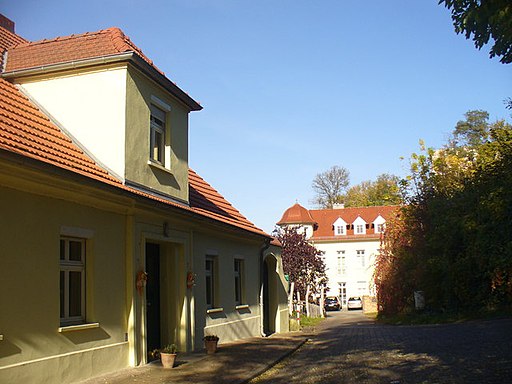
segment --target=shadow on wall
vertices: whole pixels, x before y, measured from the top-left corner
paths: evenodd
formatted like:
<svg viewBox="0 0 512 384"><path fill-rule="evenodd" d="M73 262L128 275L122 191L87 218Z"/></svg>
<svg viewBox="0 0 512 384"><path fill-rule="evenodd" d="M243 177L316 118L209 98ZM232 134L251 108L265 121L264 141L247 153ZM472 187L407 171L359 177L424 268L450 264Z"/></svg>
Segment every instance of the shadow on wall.
<svg viewBox="0 0 512 384"><path fill-rule="evenodd" d="M160 184L167 186L169 186L175 189L180 189L180 187L174 175L172 175L164 171L159 169L155 169L151 167L151 169L154 175L157 179Z"/></svg>
<svg viewBox="0 0 512 384"><path fill-rule="evenodd" d="M21 349L7 339L5 339L0 342L0 358L8 357L9 356L19 354L21 353Z"/></svg>
<svg viewBox="0 0 512 384"><path fill-rule="evenodd" d="M95 329L90 329L78 331L74 331L69 333L63 333L62 335L69 339L72 343L76 344L80 344L89 342L94 341L109 339L110 335L101 328L93 328Z"/></svg>

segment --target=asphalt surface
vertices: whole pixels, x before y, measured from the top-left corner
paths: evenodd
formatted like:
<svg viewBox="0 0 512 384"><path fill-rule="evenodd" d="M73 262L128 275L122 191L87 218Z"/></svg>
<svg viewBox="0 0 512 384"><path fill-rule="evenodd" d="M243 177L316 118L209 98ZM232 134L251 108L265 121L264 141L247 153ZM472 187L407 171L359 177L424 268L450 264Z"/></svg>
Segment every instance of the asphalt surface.
<svg viewBox="0 0 512 384"><path fill-rule="evenodd" d="M253 380L250 384L276 383L357 383L374 384L389 383L395 384L418 383L512 383L512 319L477 321L455 324L412 326L395 326L377 325L365 318L360 311L343 312L328 312L328 318L316 329L312 338L292 355L259 377Z"/></svg>
<svg viewBox="0 0 512 384"><path fill-rule="evenodd" d="M416 326L389 326L375 324L359 311L329 312L327 319L314 329L277 335L269 338L258 337L221 345L217 354L207 355L202 351L190 354L178 354L178 367L168 370L155 363L91 379L81 384L92 384L215 383L285 384L292 383L352 383L375 384L444 383L463 384L512 383L512 319L477 321L455 324Z"/></svg>

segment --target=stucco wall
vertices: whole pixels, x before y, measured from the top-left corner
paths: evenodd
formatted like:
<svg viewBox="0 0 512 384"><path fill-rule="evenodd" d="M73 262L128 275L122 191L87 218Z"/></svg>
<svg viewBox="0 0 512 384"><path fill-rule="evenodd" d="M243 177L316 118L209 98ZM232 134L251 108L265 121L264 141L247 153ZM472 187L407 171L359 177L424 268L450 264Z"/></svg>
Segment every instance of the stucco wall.
<svg viewBox="0 0 512 384"><path fill-rule="evenodd" d="M126 65L106 68L100 71L94 71L61 75L57 77L40 77L36 79L23 80L22 90L40 105L63 127L74 137L96 158L120 178L124 178L125 172L125 138L126 82L127 72Z"/></svg>
<svg viewBox="0 0 512 384"><path fill-rule="evenodd" d="M380 246L380 240L375 240L348 241L342 242L324 242L326 243L315 242L315 247L321 251L325 252L323 256L326 264L326 272L329 280L326 292L329 295L338 295L338 282L346 282L347 298L351 296L357 296L368 295L373 285L374 262ZM345 268L345 273L338 273L338 257L345 256L346 265ZM360 260L357 256L357 250L365 250L365 267L362 266ZM363 287L365 288L364 293L359 289ZM338 251L345 251L345 254L338 253Z"/></svg>
<svg viewBox="0 0 512 384"><path fill-rule="evenodd" d="M126 179L149 187L188 202L188 109L163 89L148 79L134 68L130 67L127 82L127 102L126 117L127 125L126 148ZM148 166L150 133L149 129L150 117L150 105L155 102L155 97L169 106L170 110L167 114L167 126L165 150L165 167Z"/></svg>
<svg viewBox="0 0 512 384"><path fill-rule="evenodd" d="M125 304L125 228L123 215L55 198L46 197L0 186L0 210L2 217L0 224L0 242L2 250L0 261L0 302L3 308L0 312L0 332L4 338L0 343L0 382L40 382L42 377L48 382L65 383L128 366L128 344L125 340L127 318ZM98 328L67 332L59 332L59 240L64 226L87 232L90 236L86 244L86 285L87 298L86 317L87 322L99 322Z"/></svg>
<svg viewBox="0 0 512 384"><path fill-rule="evenodd" d="M194 269L197 274L197 283L194 289L195 296L196 324L195 332L197 336L195 342L195 350L203 347L202 334L217 334L220 338L220 343L248 337L261 335L261 322L259 302L260 272L260 248L264 241L243 242L227 236L219 236L219 234L210 234L203 232L195 232L193 245ZM205 255L215 256L217 269L216 280L216 307L224 309L220 312L207 314L205 290ZM248 308L237 310L235 306L234 279L234 258L244 259L244 283L245 299L243 304L247 304Z"/></svg>

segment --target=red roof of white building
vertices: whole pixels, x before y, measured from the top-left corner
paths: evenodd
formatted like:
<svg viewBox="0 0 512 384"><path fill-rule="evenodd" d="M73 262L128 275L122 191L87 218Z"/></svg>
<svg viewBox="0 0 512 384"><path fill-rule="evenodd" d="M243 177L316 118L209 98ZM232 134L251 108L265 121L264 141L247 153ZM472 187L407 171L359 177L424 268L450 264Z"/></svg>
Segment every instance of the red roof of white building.
<svg viewBox="0 0 512 384"><path fill-rule="evenodd" d="M380 215L386 222L397 210L399 206L381 206L355 207L331 209L308 210L299 204L296 204L286 210L281 219L277 224L280 225L294 224L313 225L313 235L310 240L316 241L349 240L369 238L368 239L380 238L380 233L376 232L375 228L373 224ZM365 229L365 234L355 234L353 224L357 218L361 218L367 225ZM335 235L334 223L341 218L346 224L345 235Z"/></svg>

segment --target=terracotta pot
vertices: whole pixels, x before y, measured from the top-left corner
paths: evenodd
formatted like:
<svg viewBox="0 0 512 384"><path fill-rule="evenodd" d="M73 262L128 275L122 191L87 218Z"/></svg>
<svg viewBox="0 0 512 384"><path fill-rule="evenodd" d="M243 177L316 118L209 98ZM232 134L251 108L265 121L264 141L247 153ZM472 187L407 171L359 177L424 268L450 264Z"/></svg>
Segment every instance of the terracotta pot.
<svg viewBox="0 0 512 384"><path fill-rule="evenodd" d="M204 341L207 354L212 354L216 352L217 350L217 346L218 340L206 340Z"/></svg>
<svg viewBox="0 0 512 384"><path fill-rule="evenodd" d="M162 353L161 351L160 356L161 362L164 368L173 368L174 366L175 361L176 357L176 354L166 353Z"/></svg>

